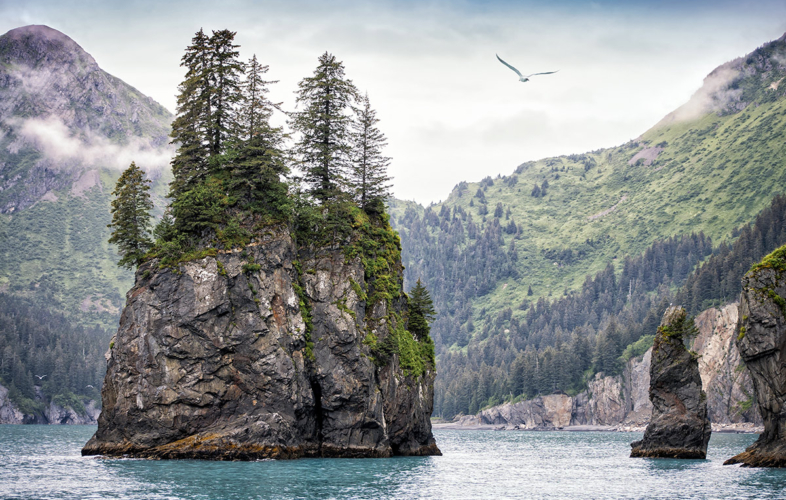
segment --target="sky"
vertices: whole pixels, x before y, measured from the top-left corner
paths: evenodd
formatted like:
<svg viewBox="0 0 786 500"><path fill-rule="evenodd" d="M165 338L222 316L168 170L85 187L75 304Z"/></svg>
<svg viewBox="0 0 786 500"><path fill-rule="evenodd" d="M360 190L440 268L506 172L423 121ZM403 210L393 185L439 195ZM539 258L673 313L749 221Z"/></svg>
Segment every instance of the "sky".
<svg viewBox="0 0 786 500"><path fill-rule="evenodd" d="M389 143L385 153L392 158L393 195L426 204L443 200L457 183L512 173L521 162L619 145L635 138L689 99L712 69L786 33L786 1L554 1L337 1L296 0L285 2L238 0L220 1L0 0L0 33L28 24L45 24L70 36L95 58L100 66L174 111L177 86L184 76L178 62L196 30L235 30L242 60L256 54L261 63L270 65L269 78L280 81L271 88L271 98L292 111L298 81L314 72L318 56L328 50L344 63L347 76L368 95ZM525 73L559 70L557 74L538 76L525 83L496 60L495 53Z"/></svg>

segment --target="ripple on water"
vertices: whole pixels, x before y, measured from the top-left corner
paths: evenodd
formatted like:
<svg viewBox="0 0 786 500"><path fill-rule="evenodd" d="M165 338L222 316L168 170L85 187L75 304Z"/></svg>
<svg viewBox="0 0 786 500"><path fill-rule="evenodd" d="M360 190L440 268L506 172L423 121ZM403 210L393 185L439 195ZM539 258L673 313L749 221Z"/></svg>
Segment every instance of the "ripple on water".
<svg viewBox="0 0 786 500"><path fill-rule="evenodd" d="M633 433L508 432L439 430L435 432L443 457L399 457L388 459L309 459L289 461L231 462L121 460L80 457L80 449L95 430L95 426L0 426L0 498L51 499L82 498L166 499L349 498L367 499L390 498L532 498L601 499L653 498L722 499L786 498L786 470L748 469L721 465L724 460L748 446L757 436L751 435L717 434L712 437L707 460L628 459L629 443L642 435Z"/></svg>

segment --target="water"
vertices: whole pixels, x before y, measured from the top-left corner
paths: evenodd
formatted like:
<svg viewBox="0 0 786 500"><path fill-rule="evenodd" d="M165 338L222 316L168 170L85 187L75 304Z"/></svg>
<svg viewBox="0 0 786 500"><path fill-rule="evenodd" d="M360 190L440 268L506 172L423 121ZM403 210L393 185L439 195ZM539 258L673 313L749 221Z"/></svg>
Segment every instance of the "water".
<svg viewBox="0 0 786 500"><path fill-rule="evenodd" d="M401 498L539 498L580 499L663 498L709 499L786 498L786 470L746 469L735 466L722 467L722 462L755 441L755 435L713 434L707 460L628 459L629 442L642 438L640 433L611 433L440 431L434 432L444 457L401 457L389 459L309 459L290 461L233 462L114 460L80 457L80 448L95 431L95 426L22 426L0 425L0 499L122 498L127 499L178 499Z"/></svg>

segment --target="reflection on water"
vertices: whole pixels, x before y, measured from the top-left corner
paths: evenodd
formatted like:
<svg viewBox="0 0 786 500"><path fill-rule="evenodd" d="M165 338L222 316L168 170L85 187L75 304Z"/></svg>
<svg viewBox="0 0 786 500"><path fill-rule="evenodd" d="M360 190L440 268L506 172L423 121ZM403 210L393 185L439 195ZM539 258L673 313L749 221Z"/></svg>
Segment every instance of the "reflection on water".
<svg viewBox="0 0 786 500"><path fill-rule="evenodd" d="M78 451L96 429L91 426L0 426L0 498L256 499L261 498L595 498L786 498L786 470L746 469L735 466L721 466L724 460L744 449L757 438L753 435L718 434L711 438L708 460L629 459L630 442L640 438L641 434L613 433L435 431L443 457L400 457L388 459L308 459L292 461L226 462L125 460L82 458Z"/></svg>

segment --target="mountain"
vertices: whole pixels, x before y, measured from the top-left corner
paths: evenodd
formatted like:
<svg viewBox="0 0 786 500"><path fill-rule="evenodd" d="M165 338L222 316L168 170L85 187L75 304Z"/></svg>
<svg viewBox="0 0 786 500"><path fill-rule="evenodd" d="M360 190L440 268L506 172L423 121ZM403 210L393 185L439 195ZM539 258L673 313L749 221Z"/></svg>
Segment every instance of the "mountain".
<svg viewBox="0 0 786 500"><path fill-rule="evenodd" d="M786 99L786 36L713 70L691 100L633 141L617 147L524 163L508 176L459 183L444 202L426 207L410 202L393 201L391 223L401 234L408 284L421 277L433 295L439 315L432 331L439 359L434 412L448 416L499 403L506 398L558 391L579 392L594 372L621 369L615 358L644 334L652 334L672 292L682 285L692 269L715 249L727 250L745 224L751 222L786 186L786 150L784 146ZM753 248L762 258L765 245L784 244L777 223L779 216L762 221L760 231L770 231ZM531 362L542 372L542 360L556 367L548 373L530 374L518 385L511 371L529 366L523 360L529 348ZM732 298L709 290L698 295L709 301L704 307Z"/></svg>
<svg viewBox="0 0 786 500"><path fill-rule="evenodd" d="M132 285L132 273L116 268L117 256L107 243L110 195L120 171L135 160L155 181L154 188L159 206L166 191L169 157L168 134L172 116L165 108L129 85L102 70L91 56L66 35L45 26L27 26L12 30L0 37L0 257L0 290L39 301L76 319L115 328L126 290Z"/></svg>
<svg viewBox="0 0 786 500"><path fill-rule="evenodd" d="M97 399L106 366L103 358L133 280L133 273L116 267L118 257L108 244L111 194L121 171L134 159L153 180L153 197L160 208L170 179L168 134L172 116L165 108L126 83L102 70L92 56L66 35L45 26L25 26L0 36L0 325L0 400L0 420L34 422L95 421L90 399Z"/></svg>

